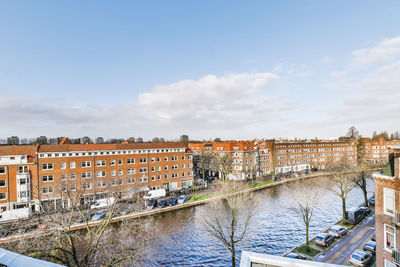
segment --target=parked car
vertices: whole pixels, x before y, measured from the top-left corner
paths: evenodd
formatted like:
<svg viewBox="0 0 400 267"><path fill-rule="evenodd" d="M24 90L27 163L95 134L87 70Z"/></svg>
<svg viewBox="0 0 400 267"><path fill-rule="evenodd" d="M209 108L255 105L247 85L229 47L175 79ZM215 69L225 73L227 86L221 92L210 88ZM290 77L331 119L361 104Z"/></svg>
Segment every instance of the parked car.
<svg viewBox="0 0 400 267"><path fill-rule="evenodd" d="M107 216L107 211L105 210L101 210L99 211L93 216L92 220L97 221L102 219L105 218L106 214Z"/></svg>
<svg viewBox="0 0 400 267"><path fill-rule="evenodd" d="M361 207L361 208L364 212L364 217L365 217L371 213L371 209L368 207Z"/></svg>
<svg viewBox="0 0 400 267"><path fill-rule="evenodd" d="M88 222L95 214L95 212L93 211L89 211L91 212L85 212L84 214L84 218L83 216L79 216L76 218L76 222L80 223L84 223L85 221L85 217Z"/></svg>
<svg viewBox="0 0 400 267"><path fill-rule="evenodd" d="M168 204L171 206L175 206L177 203L177 199L175 198L171 198L170 200L169 198Z"/></svg>
<svg viewBox="0 0 400 267"><path fill-rule="evenodd" d="M375 256L376 252L376 242L373 241L369 241L364 245L363 250Z"/></svg>
<svg viewBox="0 0 400 267"><path fill-rule="evenodd" d="M348 231L348 229L347 228L343 226L336 225L332 227L331 227L329 231L329 234L335 237L339 237L339 238L345 235Z"/></svg>
<svg viewBox="0 0 400 267"><path fill-rule="evenodd" d="M369 205L371 206L375 206L375 197L373 197L369 199Z"/></svg>
<svg viewBox="0 0 400 267"><path fill-rule="evenodd" d="M177 203L178 201L178 204L182 204L187 201L187 199L185 195L181 195L178 199Z"/></svg>
<svg viewBox="0 0 400 267"><path fill-rule="evenodd" d="M8 229L2 228L0 231L0 237L7 237L5 236L9 235L10 231Z"/></svg>
<svg viewBox="0 0 400 267"><path fill-rule="evenodd" d="M158 206L162 208L168 206L168 204L166 200L161 200L158 204Z"/></svg>
<svg viewBox="0 0 400 267"><path fill-rule="evenodd" d="M372 241L376 241L376 234L374 233L371 238Z"/></svg>
<svg viewBox="0 0 400 267"><path fill-rule="evenodd" d="M150 199L149 204L148 206L154 208L156 208L158 205L157 200L151 200Z"/></svg>
<svg viewBox="0 0 400 267"><path fill-rule="evenodd" d="M368 266L373 260L373 255L364 251L360 250L357 250L353 252L349 258L349 262L354 265L357 266Z"/></svg>
<svg viewBox="0 0 400 267"><path fill-rule="evenodd" d="M360 221L364 219L365 215L365 210L362 208L354 208L346 212L347 216L347 217L350 224L356 224L360 222Z"/></svg>
<svg viewBox="0 0 400 267"><path fill-rule="evenodd" d="M125 207L121 210L120 214L123 215L125 215L131 213L133 210L133 208L129 206L126 207Z"/></svg>
<svg viewBox="0 0 400 267"><path fill-rule="evenodd" d="M295 253L290 253L288 254L284 257L297 259L301 259L305 260L307 258L299 254Z"/></svg>
<svg viewBox="0 0 400 267"><path fill-rule="evenodd" d="M274 181L281 181L281 178L277 176L275 178L274 176Z"/></svg>
<svg viewBox="0 0 400 267"><path fill-rule="evenodd" d="M334 241L334 237L332 235L325 233L319 233L321 234L317 235L314 242L319 245L322 246L328 246Z"/></svg>

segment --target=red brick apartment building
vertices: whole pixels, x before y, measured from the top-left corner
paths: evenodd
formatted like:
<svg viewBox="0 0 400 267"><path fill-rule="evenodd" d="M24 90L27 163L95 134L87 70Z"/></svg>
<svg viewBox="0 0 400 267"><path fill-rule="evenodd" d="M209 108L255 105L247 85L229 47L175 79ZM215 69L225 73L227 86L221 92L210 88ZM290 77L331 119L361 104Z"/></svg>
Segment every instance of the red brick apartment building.
<svg viewBox="0 0 400 267"><path fill-rule="evenodd" d="M216 154L228 153L231 161L231 167L232 175L236 178L242 179L246 176L248 172L255 172L257 176L269 174L273 172L278 173L285 173L291 171L301 171L312 168L324 169L332 162L345 158L354 162L357 158L357 147L355 139L345 139L341 140L323 140L301 141L279 140L272 139L268 140L242 141L209 142L195 143L189 144L190 149L197 155L204 151L209 151Z"/></svg>
<svg viewBox="0 0 400 267"><path fill-rule="evenodd" d="M58 197L62 186L67 186L71 191L84 189L85 197L82 201L104 198L108 190L117 188L122 198L129 198L138 192L163 188L171 191L189 187L193 179L193 156L191 150L183 143L131 143L127 144L72 144L52 145L0 146L0 207L3 217L7 217L7 211L13 211L18 216L19 208L21 213L39 210L39 200L42 205L67 206L71 203L65 203Z"/></svg>
<svg viewBox="0 0 400 267"><path fill-rule="evenodd" d="M394 267L400 265L400 149L393 149L389 154L389 161L383 173L377 173L373 174L375 182L375 206L376 244L376 266Z"/></svg>
<svg viewBox="0 0 400 267"><path fill-rule="evenodd" d="M390 148L400 148L400 140L386 140L383 138L360 138L360 151L361 159L369 162L376 163L386 163L389 158L389 152Z"/></svg>

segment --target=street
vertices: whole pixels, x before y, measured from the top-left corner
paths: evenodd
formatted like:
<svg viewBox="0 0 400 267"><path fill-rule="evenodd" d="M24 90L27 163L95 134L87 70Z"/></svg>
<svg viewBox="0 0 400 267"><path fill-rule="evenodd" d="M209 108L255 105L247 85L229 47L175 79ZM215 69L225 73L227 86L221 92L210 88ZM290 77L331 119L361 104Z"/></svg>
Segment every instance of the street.
<svg viewBox="0 0 400 267"><path fill-rule="evenodd" d="M344 237L334 246L319 256L316 260L317 261L336 264L347 265L351 265L348 260L350 255L357 249L361 249L364 245L371 237L375 230L375 215L373 214L365 219L362 223Z"/></svg>

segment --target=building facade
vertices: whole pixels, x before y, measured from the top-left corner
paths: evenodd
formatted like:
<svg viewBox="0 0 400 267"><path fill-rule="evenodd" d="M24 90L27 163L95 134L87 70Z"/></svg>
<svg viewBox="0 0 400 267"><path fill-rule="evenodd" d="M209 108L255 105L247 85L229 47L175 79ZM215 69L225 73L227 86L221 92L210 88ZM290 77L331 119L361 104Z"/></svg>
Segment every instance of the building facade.
<svg viewBox="0 0 400 267"><path fill-rule="evenodd" d="M7 215L6 211L10 211L24 208L34 211L39 210L39 204L56 208L68 206L72 203L63 202L60 192L66 190L84 192L84 197L80 202L85 203L106 197L109 191L116 190L121 198L131 198L135 193L164 188L168 191L178 190L182 188L189 187L193 179L193 156L191 151L184 143L134 143L132 144L75 144L53 145L19 146L0 146L0 207L3 215Z"/></svg>
<svg viewBox="0 0 400 267"><path fill-rule="evenodd" d="M360 158L365 161L373 163L384 163L388 162L390 148L400 148L400 140L386 140L383 138L362 138L358 141L360 141L359 154L360 152Z"/></svg>
<svg viewBox="0 0 400 267"><path fill-rule="evenodd" d="M375 208L376 240L376 266L394 267L400 265L400 172L400 149L393 149L389 154L389 161L383 173L377 173L373 174L375 185Z"/></svg>

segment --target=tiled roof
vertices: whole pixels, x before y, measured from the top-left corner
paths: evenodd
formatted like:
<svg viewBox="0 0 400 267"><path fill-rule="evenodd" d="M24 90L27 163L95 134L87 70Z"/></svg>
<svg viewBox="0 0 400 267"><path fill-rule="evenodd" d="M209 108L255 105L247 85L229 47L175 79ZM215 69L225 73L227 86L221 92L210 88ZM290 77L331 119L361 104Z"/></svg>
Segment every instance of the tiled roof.
<svg viewBox="0 0 400 267"><path fill-rule="evenodd" d="M37 146L38 145L1 145L0 148L0 155L28 155L34 157L36 156Z"/></svg>

